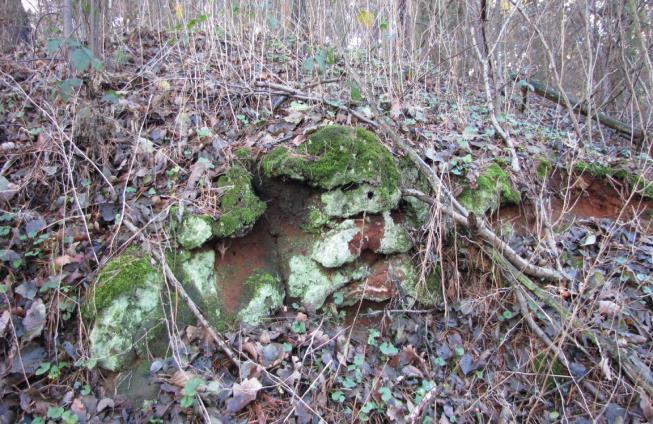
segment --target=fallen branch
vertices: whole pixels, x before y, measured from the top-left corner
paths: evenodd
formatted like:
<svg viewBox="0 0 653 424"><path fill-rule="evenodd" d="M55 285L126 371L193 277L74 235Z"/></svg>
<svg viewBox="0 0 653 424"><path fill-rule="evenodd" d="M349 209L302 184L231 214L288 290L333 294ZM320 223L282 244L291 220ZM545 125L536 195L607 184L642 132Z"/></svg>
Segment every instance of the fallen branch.
<svg viewBox="0 0 653 424"><path fill-rule="evenodd" d="M148 249L149 253L161 264L166 278L167 283L171 285L175 292L179 294L201 325L205 328L209 335L216 343L234 365L240 367L241 363L233 351L222 337L218 335L207 320L176 277L163 256L160 252L154 249ZM129 220L125 218L123 223L133 234L138 236L144 242L148 241L144 234Z"/></svg>
<svg viewBox="0 0 653 424"><path fill-rule="evenodd" d="M342 105L329 103L337 108L351 113L362 121L367 123L374 128L378 128L386 132L396 146L407 155L429 182L431 188L435 191L441 190L444 194L446 204L442 206L443 211L454 219L457 223L466 227L470 226L468 219L469 213L455 198L444 183L433 170L412 147L405 143L397 133L383 118L381 114L373 103L369 104L380 118L378 122L362 117L356 112ZM516 267L531 276L549 280L560 281L563 277L558 271L533 265L519 255L506 243L495 234L484 221L481 221L478 230L478 234L481 238L506 256L509 261ZM257 87L264 87L285 92L294 97L308 99L313 101L326 102L326 100L308 95L297 89L279 84L264 82L256 82ZM405 190L404 194L412 196L431 204L436 204L436 200L416 190ZM350 73L362 90L367 91L356 71L348 67ZM368 92L366 98L371 98Z"/></svg>
<svg viewBox="0 0 653 424"><path fill-rule="evenodd" d="M556 281L560 281L562 277L558 271L533 265L520 256L505 242L492 231L484 221L477 221L475 231L478 236L501 254L502 258L525 274L539 278ZM462 215L444 205L440 205L442 212L451 217L458 224L468 228L470 227L469 218ZM405 189L401 191L404 195L413 197L435 206L438 202L433 198L413 189Z"/></svg>
<svg viewBox="0 0 653 424"><path fill-rule="evenodd" d="M498 265L503 275L515 289L526 288L537 298L556 311L563 321L582 336L590 340L600 351L608 353L615 363L619 364L625 375L638 387L642 388L649 396L653 396L653 374L648 366L639 359L636 353L624 347L619 346L616 341L597 334L593 331L583 326L580 320L574 318L565 306L511 264L497 251L492 251L490 255L494 263Z"/></svg>
<svg viewBox="0 0 653 424"><path fill-rule="evenodd" d="M646 135L644 132L629 125L623 122L612 118L601 112L592 112L586 103L582 102L571 95L566 95L571 106L571 110L582 115L590 117L603 125L616 131L621 134L631 137L638 141L643 139ZM517 74L513 74L512 78L519 81L519 87L523 94L524 99L526 91L531 91L536 94L561 106L565 106L565 101L563 95L558 91L552 88L545 83L541 81L533 79L520 79Z"/></svg>

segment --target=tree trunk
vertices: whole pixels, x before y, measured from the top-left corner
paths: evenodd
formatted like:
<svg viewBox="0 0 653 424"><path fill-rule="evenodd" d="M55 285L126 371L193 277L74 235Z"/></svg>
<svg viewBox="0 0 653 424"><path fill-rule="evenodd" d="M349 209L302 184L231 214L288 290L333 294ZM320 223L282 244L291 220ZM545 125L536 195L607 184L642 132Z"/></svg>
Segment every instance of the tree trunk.
<svg viewBox="0 0 653 424"><path fill-rule="evenodd" d="M64 0L63 11L63 20L64 38L68 40L72 37L73 27L73 13L72 0Z"/></svg>
<svg viewBox="0 0 653 424"><path fill-rule="evenodd" d="M28 16L22 5L21 0L0 0L0 39L2 43L0 51L4 52L8 52L19 42L25 42L29 41L30 35L30 30L28 20Z"/></svg>

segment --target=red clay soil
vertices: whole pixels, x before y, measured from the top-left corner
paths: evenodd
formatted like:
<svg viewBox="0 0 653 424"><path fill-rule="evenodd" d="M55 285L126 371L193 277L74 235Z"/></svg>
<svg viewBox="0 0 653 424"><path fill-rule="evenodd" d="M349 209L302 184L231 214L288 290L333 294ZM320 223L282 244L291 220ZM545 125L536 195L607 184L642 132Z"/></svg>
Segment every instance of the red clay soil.
<svg viewBox="0 0 653 424"><path fill-rule="evenodd" d="M571 191L566 203L560 197L552 197L551 202L551 214L550 218L552 223L567 223L575 218L607 218L613 220L627 221L636 218L641 218L644 229L648 232L653 230L651 223L653 208L653 201L634 196L629 199L624 197L616 188L609 184L607 180L583 176L578 188ZM511 223L515 231L520 234L528 233L536 234L538 229L538 219L532 205L525 203L524 204L502 207L492 218L493 223L506 222Z"/></svg>

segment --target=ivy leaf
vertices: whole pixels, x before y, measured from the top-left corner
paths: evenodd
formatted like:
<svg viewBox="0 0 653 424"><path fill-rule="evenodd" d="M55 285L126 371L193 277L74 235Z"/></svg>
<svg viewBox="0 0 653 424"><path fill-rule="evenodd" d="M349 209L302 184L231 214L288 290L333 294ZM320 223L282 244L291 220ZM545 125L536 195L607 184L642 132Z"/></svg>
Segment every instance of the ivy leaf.
<svg viewBox="0 0 653 424"><path fill-rule="evenodd" d="M380 345L380 349L383 354L387 356L393 356L399 353L398 349L392 344L388 342L385 342Z"/></svg>
<svg viewBox="0 0 653 424"><path fill-rule="evenodd" d="M344 402L345 398L345 396L343 392L341 391L336 391L331 394L331 399L335 401L336 402L340 403Z"/></svg>

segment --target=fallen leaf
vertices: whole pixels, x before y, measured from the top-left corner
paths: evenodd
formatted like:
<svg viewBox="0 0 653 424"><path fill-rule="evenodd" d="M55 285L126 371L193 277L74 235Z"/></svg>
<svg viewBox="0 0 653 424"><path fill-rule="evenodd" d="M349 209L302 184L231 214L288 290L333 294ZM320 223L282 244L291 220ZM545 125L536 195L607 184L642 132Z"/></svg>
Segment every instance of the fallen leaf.
<svg viewBox="0 0 653 424"><path fill-rule="evenodd" d="M617 315L620 312L621 308L619 305L611 301L606 300L598 301L598 310L600 314L612 317Z"/></svg>
<svg viewBox="0 0 653 424"><path fill-rule="evenodd" d="M239 383L235 383L233 387L233 396L227 402L227 412L234 413L239 411L256 399L258 392L262 387L262 385L257 378L251 378Z"/></svg>
<svg viewBox="0 0 653 424"><path fill-rule="evenodd" d="M26 340L30 341L41 334L45 324L46 312L46 308L41 299L38 299L33 302L29 309L27 310L26 315L22 322L26 332Z"/></svg>
<svg viewBox="0 0 653 424"><path fill-rule="evenodd" d="M96 412L99 413L102 411L107 408L114 408L114 403L113 399L109 398L102 398L98 403L97 407Z"/></svg>
<svg viewBox="0 0 653 424"><path fill-rule="evenodd" d="M650 398L642 391L639 392L640 396L640 407L642 411L648 422L653 422L653 405Z"/></svg>

